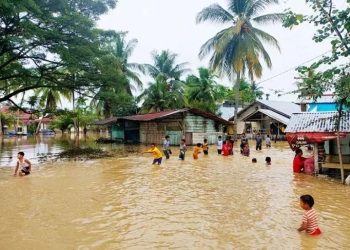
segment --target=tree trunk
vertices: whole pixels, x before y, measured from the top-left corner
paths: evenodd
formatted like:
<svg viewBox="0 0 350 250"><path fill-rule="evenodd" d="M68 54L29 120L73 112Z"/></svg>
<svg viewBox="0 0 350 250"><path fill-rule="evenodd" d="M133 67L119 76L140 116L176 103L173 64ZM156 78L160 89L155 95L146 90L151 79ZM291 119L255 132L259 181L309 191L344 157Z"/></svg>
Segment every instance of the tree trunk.
<svg viewBox="0 0 350 250"><path fill-rule="evenodd" d="M3 135L3 127L1 119L1 112L0 114L0 136Z"/></svg>
<svg viewBox="0 0 350 250"><path fill-rule="evenodd" d="M338 154L340 166L341 176L341 181L343 185L345 180L344 171L343 162L342 158L342 154L340 140L340 133L339 135L340 126L342 115L343 104L345 100L341 100L339 107L338 115L337 120L337 125L336 129L337 135L337 142Z"/></svg>
<svg viewBox="0 0 350 250"><path fill-rule="evenodd" d="M235 103L234 120L234 139L237 140L238 138L238 130L237 132L238 124L238 113L239 101L240 83L240 76L241 72L237 72L237 76L235 90Z"/></svg>
<svg viewBox="0 0 350 250"><path fill-rule="evenodd" d="M39 119L39 122L37 126L35 134L39 134L42 121L43 117L44 119L44 113L41 119Z"/></svg>

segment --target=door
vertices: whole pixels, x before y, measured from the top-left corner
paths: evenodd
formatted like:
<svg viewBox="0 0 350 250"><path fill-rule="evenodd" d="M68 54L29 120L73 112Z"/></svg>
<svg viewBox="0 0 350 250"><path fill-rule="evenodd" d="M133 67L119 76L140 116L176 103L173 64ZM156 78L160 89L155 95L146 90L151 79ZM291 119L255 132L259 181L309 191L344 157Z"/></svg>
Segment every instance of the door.
<svg viewBox="0 0 350 250"><path fill-rule="evenodd" d="M186 145L193 145L193 139L192 132L186 132L185 135Z"/></svg>

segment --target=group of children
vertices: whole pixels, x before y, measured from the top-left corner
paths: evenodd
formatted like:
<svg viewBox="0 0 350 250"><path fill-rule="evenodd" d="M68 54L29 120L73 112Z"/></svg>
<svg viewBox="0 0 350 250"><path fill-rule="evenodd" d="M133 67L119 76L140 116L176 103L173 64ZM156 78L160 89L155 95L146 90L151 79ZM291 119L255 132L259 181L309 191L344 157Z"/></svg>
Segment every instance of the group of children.
<svg viewBox="0 0 350 250"><path fill-rule="evenodd" d="M302 222L299 228L297 229L299 232L304 231L311 235L317 235L322 234L318 226L316 214L315 210L313 209L314 201L313 197L310 195L302 195L300 198L300 204L301 208L305 210L302 218ZM228 155L229 154L233 154L233 142L229 136L224 144L220 135L218 139L217 150L218 154ZM193 158L198 160L198 156L201 152L203 150L204 155L208 155L208 151L209 149L207 139L204 139L203 144L199 143L198 142L193 152ZM152 153L154 158L153 163L160 165L162 161L162 153L155 145L155 143L152 143L149 150L142 153ZM169 141L170 137L166 135L163 145L163 152L167 159L169 159L172 153L169 147ZM249 156L249 148L248 141L244 135L241 141L241 153L246 156ZM185 138L180 141L180 148L179 159L184 161L187 148ZM262 140L258 139L256 149L261 151L261 146ZM271 157L266 157L265 161L267 165L271 165ZM257 159L253 157L252 162L257 164ZM257 139L261 137L258 135ZM270 142L268 139L267 143Z"/></svg>

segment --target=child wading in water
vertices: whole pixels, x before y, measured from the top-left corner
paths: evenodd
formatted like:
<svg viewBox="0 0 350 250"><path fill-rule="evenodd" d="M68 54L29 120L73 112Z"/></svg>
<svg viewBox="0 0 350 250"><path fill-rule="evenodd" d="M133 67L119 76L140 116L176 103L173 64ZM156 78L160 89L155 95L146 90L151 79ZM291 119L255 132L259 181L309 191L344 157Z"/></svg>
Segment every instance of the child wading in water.
<svg viewBox="0 0 350 250"><path fill-rule="evenodd" d="M184 160L185 158L185 154L187 150L187 146L185 144L186 140L184 139L183 138L180 142L180 151L179 158L180 160Z"/></svg>
<svg viewBox="0 0 350 250"><path fill-rule="evenodd" d="M155 148L155 143L152 143L149 150L142 153L142 154L147 153L152 153L153 155L154 160L153 160L152 164L154 165L155 164L161 165L162 159L162 154L160 150L156 147Z"/></svg>
<svg viewBox="0 0 350 250"><path fill-rule="evenodd" d="M31 170L31 163L28 159L24 158L24 152L19 152L17 156L18 160L16 166L14 175L16 176L18 171L19 167L21 167L21 171L20 169L19 174L20 176L29 175Z"/></svg>
<svg viewBox="0 0 350 250"><path fill-rule="evenodd" d="M207 139L204 139L204 144L203 142L202 147L204 155L208 155L208 148L209 150L208 146Z"/></svg>
<svg viewBox="0 0 350 250"><path fill-rule="evenodd" d="M266 146L267 148L271 147L271 140L270 135L267 135L265 142L266 142Z"/></svg>
<svg viewBox="0 0 350 250"><path fill-rule="evenodd" d="M250 150L249 145L250 144L246 143L243 149L243 155L245 156L249 156L250 154Z"/></svg>
<svg viewBox="0 0 350 250"><path fill-rule="evenodd" d="M193 156L194 159L198 159L198 154L202 152L200 152L201 148L201 144L199 143L197 143L197 147L194 149Z"/></svg>
<svg viewBox="0 0 350 250"><path fill-rule="evenodd" d="M301 226L297 229L300 232L305 230L307 234L313 235L317 235L321 234L321 232L318 226L317 217L315 210L312 208L314 204L314 200L312 196L310 195L302 195L300 198L300 205L305 211L302 217L302 222Z"/></svg>
<svg viewBox="0 0 350 250"><path fill-rule="evenodd" d="M220 135L218 138L217 147L217 151L220 156L222 154L222 150L223 144L222 138Z"/></svg>

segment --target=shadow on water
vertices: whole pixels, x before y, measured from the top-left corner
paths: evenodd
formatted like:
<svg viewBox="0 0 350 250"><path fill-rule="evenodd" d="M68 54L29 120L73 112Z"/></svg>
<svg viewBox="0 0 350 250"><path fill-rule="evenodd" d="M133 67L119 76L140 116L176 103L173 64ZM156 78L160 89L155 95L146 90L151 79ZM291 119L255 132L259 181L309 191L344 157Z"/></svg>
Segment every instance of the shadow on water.
<svg viewBox="0 0 350 250"><path fill-rule="evenodd" d="M185 161L177 160L178 147L172 147L173 153L168 161L164 159L161 166L151 166L152 156L137 154L122 158L110 158L77 162L72 161L35 164L32 175L21 178L12 176L13 161L1 163L6 168L0 168L1 204L0 249L101 249L105 250L124 249L306 249L347 249L350 244L350 208L348 204L350 197L350 189L336 181L291 173L293 153L285 142L279 142L270 149L264 149L258 152L252 150L251 157L241 156L235 147L235 155L226 157L216 154L216 146L209 146L209 156L200 155L198 161L191 157L192 147L189 148ZM14 157L18 150L24 150L35 161L37 153L52 153L75 145L74 138L56 138L27 138L1 142L1 154ZM317 238L298 233L296 229L300 224L303 211L299 205L299 196L308 193L313 195L316 202L315 207L323 234ZM78 140L80 145L95 145L92 137ZM266 156L272 157L272 166L265 166L264 160ZM121 145L96 145L110 149L125 146ZM250 163L253 157L259 161L255 164ZM139 150L147 150L146 146L140 146Z"/></svg>

